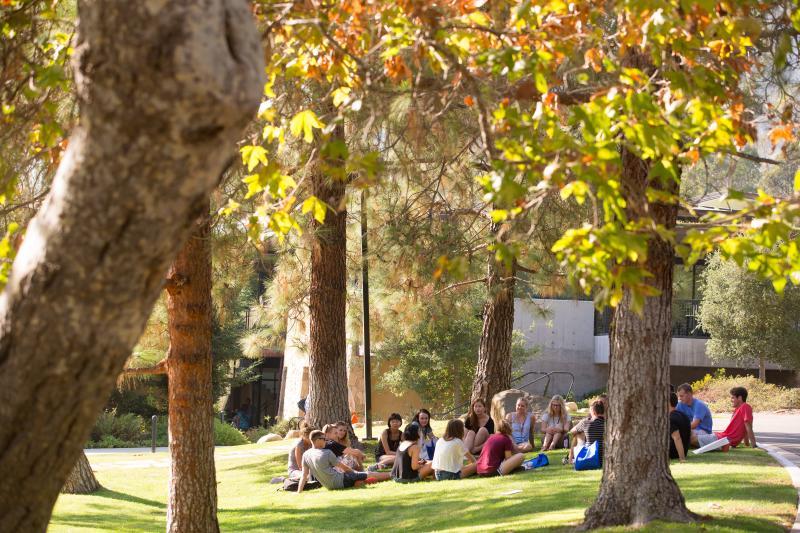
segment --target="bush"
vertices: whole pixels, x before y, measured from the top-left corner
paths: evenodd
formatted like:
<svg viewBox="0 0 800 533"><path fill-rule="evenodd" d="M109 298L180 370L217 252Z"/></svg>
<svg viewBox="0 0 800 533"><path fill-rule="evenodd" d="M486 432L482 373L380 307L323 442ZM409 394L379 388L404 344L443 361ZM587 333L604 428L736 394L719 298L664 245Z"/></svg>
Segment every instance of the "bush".
<svg viewBox="0 0 800 533"><path fill-rule="evenodd" d="M217 418L214 418L214 441L216 446L230 446L248 444L249 442L247 438L242 432L230 425L222 422Z"/></svg>
<svg viewBox="0 0 800 533"><path fill-rule="evenodd" d="M90 440L98 442L103 441L104 437L113 437L121 441L132 442L138 441L145 437L144 421L140 416L130 413L126 413L118 416L115 409L104 412L99 416L91 433Z"/></svg>
<svg viewBox="0 0 800 533"><path fill-rule="evenodd" d="M249 441L253 443L257 443L258 439L267 434L271 432L271 431L265 428L261 427L255 427L251 428L244 432L244 434Z"/></svg>
<svg viewBox="0 0 800 533"><path fill-rule="evenodd" d="M730 376L725 374L725 369L718 369L714 375L707 374L704 378L691 384L695 395L707 403L712 412L730 412L732 409L730 401L730 389L737 386L745 387L748 391L748 402L752 407L754 411L773 411L783 409L795 409L800 408L800 389L794 388L786 388L771 384L761 382L757 377L748 375L742 376Z"/></svg>
<svg viewBox="0 0 800 533"><path fill-rule="evenodd" d="M283 437L291 430L298 429L298 424L297 420L289 419L276 420L278 421L267 427L264 434L270 433L274 433L279 434Z"/></svg>

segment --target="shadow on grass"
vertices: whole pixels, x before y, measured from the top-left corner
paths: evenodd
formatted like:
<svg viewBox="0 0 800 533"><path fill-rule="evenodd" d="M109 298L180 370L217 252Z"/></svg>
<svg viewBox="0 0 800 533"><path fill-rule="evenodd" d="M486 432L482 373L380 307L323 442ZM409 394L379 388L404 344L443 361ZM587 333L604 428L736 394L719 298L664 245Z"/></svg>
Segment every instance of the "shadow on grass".
<svg viewBox="0 0 800 533"><path fill-rule="evenodd" d="M92 495L92 496L124 501L148 506L163 510L167 507L165 503L153 500L143 498L129 494L107 489L101 489L101 490Z"/></svg>

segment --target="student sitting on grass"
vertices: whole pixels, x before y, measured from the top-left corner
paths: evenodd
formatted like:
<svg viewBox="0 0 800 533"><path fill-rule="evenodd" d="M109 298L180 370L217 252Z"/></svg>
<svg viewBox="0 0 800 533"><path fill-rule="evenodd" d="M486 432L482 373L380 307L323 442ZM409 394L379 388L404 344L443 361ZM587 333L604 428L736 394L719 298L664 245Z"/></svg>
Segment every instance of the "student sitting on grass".
<svg viewBox="0 0 800 533"><path fill-rule="evenodd" d="M331 450L326 448L326 439L323 431L315 430L311 432L310 437L313 447L304 453L302 459L302 474L298 485L297 494L302 492L310 476L319 481L321 485L330 490L361 486L370 481L378 482L390 479L389 473L372 473L355 471L351 468L338 460Z"/></svg>
<svg viewBox="0 0 800 533"><path fill-rule="evenodd" d="M424 460L428 460L432 459L437 439L430 425L431 416L429 411L423 408L417 412L413 419L412 424L417 426L420 434L420 457Z"/></svg>
<svg viewBox="0 0 800 533"><path fill-rule="evenodd" d="M711 412L707 405L701 400L693 397L693 391L691 386L687 383L683 383L677 387L677 395L679 399L679 403L676 409L688 417L690 421L692 432L691 441L693 445L698 446L698 435L711 435L712 431L713 421Z"/></svg>
<svg viewBox="0 0 800 533"><path fill-rule="evenodd" d="M403 432L399 429L402 423L402 418L400 414L396 413L392 413L389 417L387 424L388 427L382 433L377 445L375 454L377 463L368 468L369 471L376 471L382 468L394 465L396 454L399 445L402 439Z"/></svg>
<svg viewBox="0 0 800 533"><path fill-rule="evenodd" d="M363 464L366 458L364 452L358 449L351 447L349 436L349 423L342 421L336 422L336 441L345 446L348 451L346 451L342 460L352 468L359 471L363 470Z"/></svg>
<svg viewBox="0 0 800 533"><path fill-rule="evenodd" d="M295 445L290 451L288 455L288 479L299 480L302 474L302 457L305 451L306 451L312 447L312 443L310 439L310 434L314 430L303 422L300 432L300 438Z"/></svg>
<svg viewBox="0 0 800 533"><path fill-rule="evenodd" d="M548 411L544 413L541 419L541 425L543 437L542 451L554 450L563 447L563 440L570 428L571 424L571 420L567 412L565 401L560 395L555 395L551 400L549 404Z"/></svg>
<svg viewBox="0 0 800 533"><path fill-rule="evenodd" d="M484 445L477 463L477 475L484 477L488 477L498 475L508 475L521 466L524 459L523 453L517 451L519 447L511 440L512 428L506 420L502 420L498 425L498 432L490 436Z"/></svg>
<svg viewBox="0 0 800 533"><path fill-rule="evenodd" d="M443 439L439 440L436 447L432 464L436 479L440 481L445 480L461 479L475 474L477 467L474 456L470 453L463 441L465 427L463 422L459 419L449 420ZM466 456L469 464L465 466L463 461Z"/></svg>
<svg viewBox="0 0 800 533"><path fill-rule="evenodd" d="M535 426L536 418L532 413L529 413L529 406L528 402L524 397L520 397L516 403L516 408L515 412L506 414L506 420L512 430L511 434L517 451L521 453L526 453L533 450L533 445L531 442L531 429Z"/></svg>
<svg viewBox="0 0 800 533"><path fill-rule="evenodd" d="M391 477L397 482L404 483L415 482L430 476L433 474L433 470L432 465L424 460L420 459L420 439L419 426L414 423L407 425L403 433L403 439L398 448L394 464L391 473Z"/></svg>
<svg viewBox="0 0 800 533"><path fill-rule="evenodd" d="M746 403L748 392L746 388L742 387L735 387L730 390L732 407L734 408L734 413L728 425L724 431L710 434L711 435L698 435L699 446L702 447L712 443L723 438L727 438L730 443L722 448L722 451L728 451L730 447L735 447L743 441L746 446L757 447L756 441L752 426L753 422L753 414L751 406Z"/></svg>
<svg viewBox="0 0 800 533"><path fill-rule="evenodd" d="M474 454L479 454L485 442L491 434L495 433L494 421L489 415L486 408L486 403L481 399L475 399L470 406L465 424L466 434L464 438L464 442L470 452Z"/></svg>
<svg viewBox="0 0 800 533"><path fill-rule="evenodd" d="M676 393L670 393L669 422L670 441L669 454L670 459L679 459L680 462L685 462L686 454L688 450L691 439L691 423L688 417L684 414L676 409L679 402Z"/></svg>
<svg viewBox="0 0 800 533"><path fill-rule="evenodd" d="M600 460L602 466L602 458L603 454L602 450L604 443L605 419L605 403L601 400L596 400L590 405L590 410L592 414L592 420L588 425L586 431L586 445L592 445L595 441L599 442L600 454Z"/></svg>
<svg viewBox="0 0 800 533"><path fill-rule="evenodd" d="M326 439L325 448L331 450L337 458L342 459L351 469L358 470L362 469L353 467L359 463L359 458L363 456L363 452L348 446L349 440L340 441L340 433L338 424L326 424L322 430Z"/></svg>

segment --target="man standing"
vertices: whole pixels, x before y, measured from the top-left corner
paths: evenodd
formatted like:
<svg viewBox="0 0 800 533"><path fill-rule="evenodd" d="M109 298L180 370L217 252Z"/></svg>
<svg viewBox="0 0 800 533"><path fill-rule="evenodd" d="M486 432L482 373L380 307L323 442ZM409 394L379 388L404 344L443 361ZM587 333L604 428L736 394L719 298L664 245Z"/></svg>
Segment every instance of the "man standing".
<svg viewBox="0 0 800 533"><path fill-rule="evenodd" d="M691 444L695 446L699 446L698 439L698 435L708 435L712 434L713 424L712 414L708 407L702 400L693 398L693 391L691 387L687 382L679 386L677 390L677 395L680 401L677 410L687 416L691 422Z"/></svg>
<svg viewBox="0 0 800 533"><path fill-rule="evenodd" d="M685 462L686 455L691 439L691 425L690 420L687 416L676 409L679 403L676 393L670 393L669 424L670 439L669 446L669 455L670 459L679 459L680 462Z"/></svg>
<svg viewBox="0 0 800 533"><path fill-rule="evenodd" d="M727 438L730 444L725 446L721 450L726 451L731 447L735 447L741 442L754 448L757 447L755 436L752 428L753 418L753 414L751 406L746 403L748 392L746 388L742 387L735 387L730 390L732 407L734 408L734 413L726 429L722 432L712 433L712 435L699 435L698 438L700 446L704 446L722 438Z"/></svg>

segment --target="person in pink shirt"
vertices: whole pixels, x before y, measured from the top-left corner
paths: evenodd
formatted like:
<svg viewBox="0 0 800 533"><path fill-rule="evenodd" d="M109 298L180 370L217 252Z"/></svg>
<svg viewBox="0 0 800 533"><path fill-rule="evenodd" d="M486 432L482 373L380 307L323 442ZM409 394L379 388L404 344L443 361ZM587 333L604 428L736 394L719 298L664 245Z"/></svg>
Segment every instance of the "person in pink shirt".
<svg viewBox="0 0 800 533"><path fill-rule="evenodd" d="M751 406L746 403L748 392L746 388L742 387L735 387L730 390L732 407L734 408L734 413L728 425L724 431L720 432L715 432L709 435L698 435L698 440L701 447L723 438L727 438L729 442L729 446L722 447L723 451L727 451L730 446L735 447L743 441L746 446L757 447L756 441L752 426L753 422L753 412Z"/></svg>

